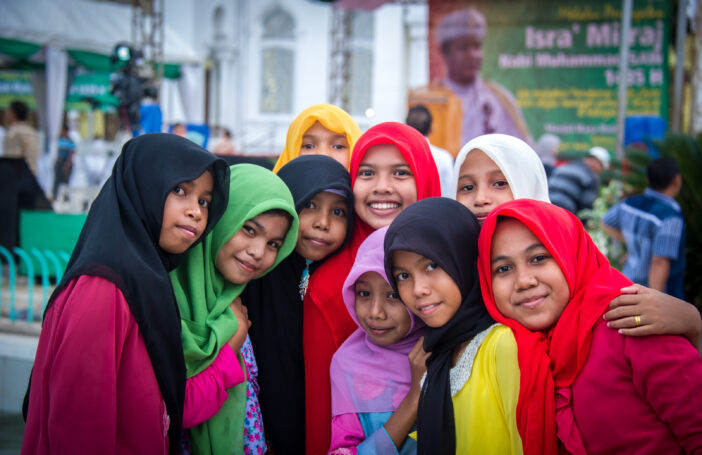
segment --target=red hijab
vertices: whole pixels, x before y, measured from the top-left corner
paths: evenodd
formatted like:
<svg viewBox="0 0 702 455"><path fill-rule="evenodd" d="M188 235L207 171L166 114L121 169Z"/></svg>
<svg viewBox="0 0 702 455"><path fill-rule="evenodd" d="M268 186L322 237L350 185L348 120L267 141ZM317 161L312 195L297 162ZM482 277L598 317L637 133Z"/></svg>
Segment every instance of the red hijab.
<svg viewBox="0 0 702 455"><path fill-rule="evenodd" d="M526 199L519 199L502 204L488 216L480 232L478 265L484 302L489 312L496 321L511 327L517 341L520 372L520 394L517 409L517 423L523 443L524 454L558 454L556 413L570 417L571 428L558 428L558 434L575 429L569 394L561 395L556 400L556 389L566 389L570 387L587 360L592 340L593 329L612 299L619 295L621 288L632 282L611 266L606 258L598 249L578 219L569 212L549 203ZM558 263L566 279L570 293L569 301L554 327L546 332L532 332L514 320L505 318L498 310L493 297L490 257L492 239L499 216L517 219L533 232Z"/></svg>
<svg viewBox="0 0 702 455"><path fill-rule="evenodd" d="M322 312L333 335L335 345L337 349L357 327L349 315L342 297L342 285L352 266L358 249L363 241L375 230L356 215L351 240L342 250L319 267L310 278L308 290L305 300L316 306ZM355 144L350 165L351 182L353 188L361 162L368 149L374 146L388 144L395 145L409 165L415 180L418 200L441 195L438 172L426 138L413 128L397 122L385 122L368 129Z"/></svg>
<svg viewBox="0 0 702 455"><path fill-rule="evenodd" d="M351 241L334 256L330 258L311 275L303 306L303 347L305 363L306 405L306 453L326 453L330 444L331 418L331 399L330 366L333 354L357 328L344 303L342 296L342 286L353 264L359 247L374 229L356 216ZM396 146L408 164L415 179L418 200L430 197L440 196L440 183L437 170L426 138L409 126L393 122L385 122L370 128L355 144L350 165L350 174L353 187L362 160L367 150L373 146L390 144Z"/></svg>

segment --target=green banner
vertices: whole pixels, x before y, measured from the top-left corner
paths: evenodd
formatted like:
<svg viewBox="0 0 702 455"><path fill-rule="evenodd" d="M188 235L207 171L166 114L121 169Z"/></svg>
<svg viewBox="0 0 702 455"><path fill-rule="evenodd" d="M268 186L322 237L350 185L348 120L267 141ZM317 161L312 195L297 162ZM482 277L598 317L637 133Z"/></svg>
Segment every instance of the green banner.
<svg viewBox="0 0 702 455"><path fill-rule="evenodd" d="M35 102L31 82L31 73L24 71L0 71L0 109L6 109L12 101L18 100L27 104L31 109L35 109Z"/></svg>
<svg viewBox="0 0 702 455"><path fill-rule="evenodd" d="M563 141L560 151L586 151L595 144L614 151L616 138L617 99L621 26L621 1L599 1L575 0L566 2L551 0L530 1L500 0L473 2L440 0L430 3L430 15L441 16L455 10L472 6L485 16L486 29L482 45L483 57L480 74L483 80L496 82L511 92L522 111L531 135L535 140L545 133L557 134ZM635 0L629 45L628 96L627 115L650 115L668 119L668 52L673 2L666 0ZM436 58L442 58L437 45L433 42L431 73L432 81L444 77Z"/></svg>
<svg viewBox="0 0 702 455"><path fill-rule="evenodd" d="M119 106L119 101L115 96L110 93L110 73L88 73L75 76L67 94L66 103L66 109L69 110L87 111L91 109L91 104L104 109L110 106Z"/></svg>

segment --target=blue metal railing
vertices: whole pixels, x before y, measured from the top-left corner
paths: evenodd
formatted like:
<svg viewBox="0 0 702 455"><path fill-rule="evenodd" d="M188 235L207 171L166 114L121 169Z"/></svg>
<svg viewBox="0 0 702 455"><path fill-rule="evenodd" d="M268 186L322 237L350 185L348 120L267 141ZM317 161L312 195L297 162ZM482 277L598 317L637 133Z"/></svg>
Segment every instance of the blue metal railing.
<svg viewBox="0 0 702 455"><path fill-rule="evenodd" d="M20 318L30 322L40 319L47 304L51 289L50 278L54 275L54 285L59 284L70 256L64 251L39 250L31 247L28 252L15 246L11 251L4 247L0 246L0 317L6 314L12 322ZM25 267L27 279L27 302L26 311L17 309L18 267L22 263ZM36 272L38 272L41 284L41 299L39 303L40 313L35 317L34 289ZM8 268L6 287L10 298L5 298L5 288L3 268L6 263ZM3 310L6 301L8 305L7 313ZM39 264L38 271L34 264Z"/></svg>

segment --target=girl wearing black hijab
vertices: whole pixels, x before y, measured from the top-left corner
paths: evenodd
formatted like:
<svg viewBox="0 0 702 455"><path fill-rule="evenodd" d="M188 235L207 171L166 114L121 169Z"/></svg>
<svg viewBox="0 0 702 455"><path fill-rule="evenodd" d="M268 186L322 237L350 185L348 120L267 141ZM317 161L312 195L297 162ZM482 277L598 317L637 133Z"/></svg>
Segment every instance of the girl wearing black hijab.
<svg viewBox="0 0 702 455"><path fill-rule="evenodd" d="M168 134L147 134L126 142L110 176L93 204L62 280L52 295L46 310L27 400L27 411L22 453L114 453L119 454L176 452L180 443L185 380L185 367L180 339L180 318L168 273L177 265L184 252L207 234L224 212L228 197L229 169L226 163L187 139Z"/></svg>
<svg viewBox="0 0 702 455"><path fill-rule="evenodd" d="M305 388L302 340L302 300L310 274L326 259L347 243L350 237L353 217L353 203L349 173L343 166L330 157L319 155L305 155L292 160L281 168L277 174L287 185L292 194L300 221L297 249L266 276L250 282L242 295L242 301L247 307L251 325L249 332L258 366L259 398L265 431L270 448L278 455L305 453Z"/></svg>
<svg viewBox="0 0 702 455"><path fill-rule="evenodd" d="M409 310L423 320L427 326L423 349L430 353L418 407L417 428L418 454L480 453L485 454L521 454L522 446L516 423L516 408L519 392L519 372L516 343L509 327L495 324L483 304L477 269L477 253L479 226L476 217L460 203L446 198L430 198L416 202L403 211L391 224L385 238L385 264L386 274Z"/></svg>

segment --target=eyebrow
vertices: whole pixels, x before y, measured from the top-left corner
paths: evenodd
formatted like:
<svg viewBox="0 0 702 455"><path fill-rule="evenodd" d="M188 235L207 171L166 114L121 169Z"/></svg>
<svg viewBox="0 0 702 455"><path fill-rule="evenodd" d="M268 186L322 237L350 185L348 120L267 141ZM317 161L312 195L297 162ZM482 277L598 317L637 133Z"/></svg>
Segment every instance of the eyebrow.
<svg viewBox="0 0 702 455"><path fill-rule="evenodd" d="M545 248L543 244L539 242L538 242L531 245L523 251L527 253L539 248ZM509 256L503 255L502 255L491 259L491 264L493 264L496 262L509 259Z"/></svg>
<svg viewBox="0 0 702 455"><path fill-rule="evenodd" d="M504 177L504 173L500 170L499 169L491 171L487 174L491 176L497 174L502 174L503 178ZM464 174L460 176L458 180L469 178L474 178L473 174Z"/></svg>

